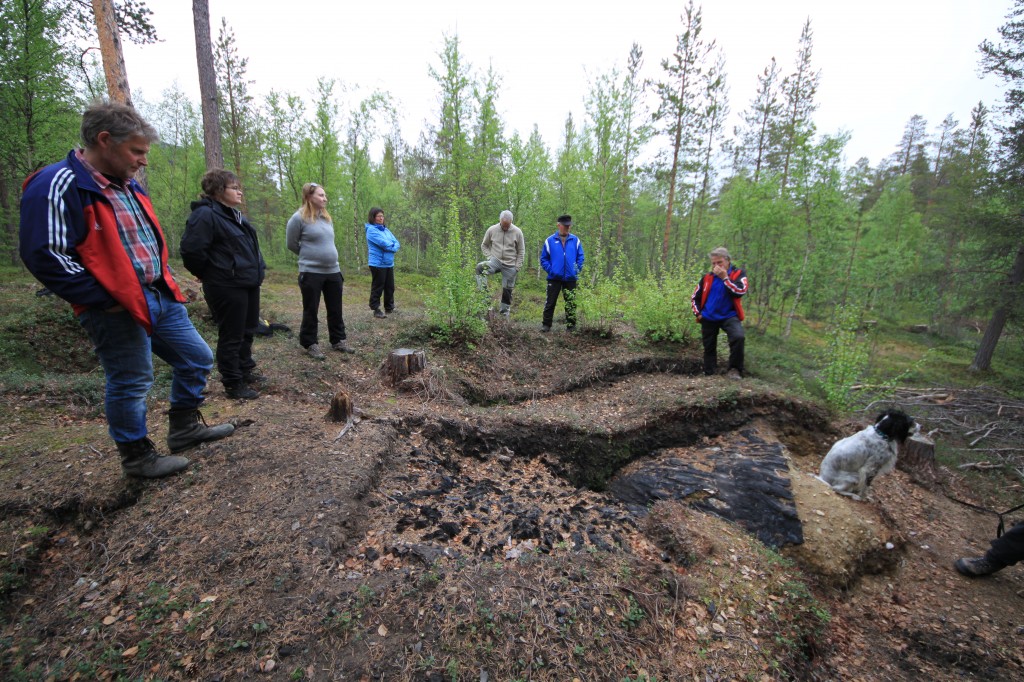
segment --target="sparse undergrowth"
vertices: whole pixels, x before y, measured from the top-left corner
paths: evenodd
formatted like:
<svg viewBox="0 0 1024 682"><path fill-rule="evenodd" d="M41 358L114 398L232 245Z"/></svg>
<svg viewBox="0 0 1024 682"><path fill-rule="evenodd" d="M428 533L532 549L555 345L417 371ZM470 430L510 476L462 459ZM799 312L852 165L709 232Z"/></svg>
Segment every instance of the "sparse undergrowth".
<svg viewBox="0 0 1024 682"><path fill-rule="evenodd" d="M121 480L99 410L100 372L1 386L0 506L4 511L0 549L0 672L5 679L243 679L321 679L500 680L874 679L858 657L871 649L885 679L952 679L960 673L1007 679L1024 666L1006 622L1016 596L993 582L973 585L993 603L963 607L972 597L956 583L930 587L956 578L944 563L972 537L982 546L987 518L970 523L947 512L936 522L937 496L892 475L879 483L879 498L871 503L907 542L897 574L870 575L840 594L733 525L677 502L657 504L640 521L627 522L609 497L592 490L624 463L644 455L644 432L670 433L713 451L702 429L727 436L756 417L771 420L793 457L806 469L834 435L812 409L760 377L801 367L803 351L755 333L748 338L753 378L741 384L686 378L700 370L693 346L648 343L632 327L613 320L613 333L538 334L540 288L523 286L510 323L493 319L476 349L429 346L430 326L399 279L399 313L381 322L361 307L366 277L346 277L346 322L358 355L314 363L287 334L256 341L261 367L271 380L262 398L247 404L227 401L215 381L204 413L209 421L231 419L241 426L232 438L191 451L193 465L184 476L140 485ZM428 372L395 388L382 382L377 368L389 349L399 346L428 347ZM264 317L298 328L293 277L276 273L264 290ZM365 419L343 438L322 416L337 387L349 390ZM503 536L501 524L528 520L534 508L566 524L560 537ZM164 436L168 374L161 367L151 401L151 427L158 445ZM947 662L971 627L989 647L960 666ZM607 454L622 456L605 470L582 466ZM987 481L996 501L1007 479L976 472ZM21 348L23 336L0 333L0 347ZM26 305L32 290L23 283L11 306ZM192 311L206 337L213 335L197 303ZM970 496L969 479L953 478L957 495ZM531 444L516 441L516 430L544 435ZM978 609L992 613L979 623L960 621ZM588 445L568 456L560 447L570 440ZM793 335L814 337L815 326L800 323ZM94 392L81 395L76 382L93 382ZM827 519L831 509L819 500L812 505ZM872 371L896 358L884 352ZM713 411L735 417L714 424ZM797 383L814 386L813 371ZM652 414L671 416L646 426ZM1000 578L1012 589L1016 573ZM59 315L44 324L66 325Z"/></svg>

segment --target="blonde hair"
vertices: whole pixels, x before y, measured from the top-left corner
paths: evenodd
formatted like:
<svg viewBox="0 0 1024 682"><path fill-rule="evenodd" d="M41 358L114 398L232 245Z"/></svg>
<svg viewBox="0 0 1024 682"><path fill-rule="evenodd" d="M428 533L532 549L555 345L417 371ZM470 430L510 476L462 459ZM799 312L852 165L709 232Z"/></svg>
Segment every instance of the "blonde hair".
<svg viewBox="0 0 1024 682"><path fill-rule="evenodd" d="M329 223L334 223L326 208L318 209L313 206L310 199L315 190L323 187L316 183L306 183L302 189L302 204L299 210L300 217L304 223L314 223L320 218Z"/></svg>

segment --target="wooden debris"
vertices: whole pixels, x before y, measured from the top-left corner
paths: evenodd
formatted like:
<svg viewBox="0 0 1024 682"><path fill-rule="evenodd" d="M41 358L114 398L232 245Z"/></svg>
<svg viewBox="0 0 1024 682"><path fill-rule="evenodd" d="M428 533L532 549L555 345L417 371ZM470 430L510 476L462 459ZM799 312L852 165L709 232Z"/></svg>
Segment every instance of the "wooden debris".
<svg viewBox="0 0 1024 682"><path fill-rule="evenodd" d="M966 470L970 469L982 471L986 470L999 469L1003 468L1004 464L985 462L969 462L958 465L957 469Z"/></svg>

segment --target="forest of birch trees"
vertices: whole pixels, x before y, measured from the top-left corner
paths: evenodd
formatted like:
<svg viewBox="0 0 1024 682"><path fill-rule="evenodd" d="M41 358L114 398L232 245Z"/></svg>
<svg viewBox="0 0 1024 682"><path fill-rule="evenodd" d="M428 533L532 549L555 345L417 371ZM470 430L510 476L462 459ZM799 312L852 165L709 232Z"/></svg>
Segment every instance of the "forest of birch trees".
<svg viewBox="0 0 1024 682"><path fill-rule="evenodd" d="M902 317L953 335L972 328L992 334L988 359L1003 331L1019 330L1024 259L1024 205L1021 194L1024 165L1024 0L1018 0L1002 27L992 27L992 40L979 45L979 68L1005 80L1005 101L974 103L967 118L930 121L915 115L892 133L892 154L876 163L847 159L848 132L820 130L814 123L821 75L814 62L814 19L793 28L792 52L784 59L767 58L752 96L737 101L729 82L752 74L730 74L728 58L703 28L701 7L692 1L682 7L675 45L634 45L614 69L590 76L582 119L567 118L558 140L508 130L501 117L502 74L467 61L457 35L439 35L435 61L420 66L437 89L436 116L414 140L399 127L394 93L353 88L342 71L320 75L314 92L264 91L250 78L230 22L214 21L212 35L224 163L243 180L248 213L270 264L290 264L284 244L284 222L298 206L302 183L318 182L328 190L344 269L364 267L363 223L368 206L382 206L403 244L398 268L436 275L447 240L462 234L470 253L502 209L512 210L529 243L526 268L537 270L537 248L560 213L571 212L587 251L589 285L613 278L654 286L703 266L709 248L725 244L751 277L749 327L787 334L794 316L823 320L841 306L854 306L864 316ZM95 30L86 0L7 0L0 5L0 247L7 263L17 264L18 204L22 180L35 169L62 158L77 142L79 114L87 102L106 93L93 49ZM146 181L174 252L205 168L203 116L198 102L173 88L134 104L158 129L162 139L152 150ZM146 44L157 36L143 2L119 3L122 38ZM660 64L657 78L640 77L648 58ZM458 215L459 231L445 224ZM976 368L989 366L980 351Z"/></svg>

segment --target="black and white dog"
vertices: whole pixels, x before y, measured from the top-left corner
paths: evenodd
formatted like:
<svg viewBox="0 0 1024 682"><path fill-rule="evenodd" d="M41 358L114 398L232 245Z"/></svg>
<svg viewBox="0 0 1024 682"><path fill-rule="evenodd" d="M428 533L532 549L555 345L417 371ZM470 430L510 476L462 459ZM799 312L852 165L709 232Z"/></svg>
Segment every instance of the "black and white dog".
<svg viewBox="0 0 1024 682"><path fill-rule="evenodd" d="M835 443L821 463L818 477L839 493L860 500L865 494L868 487L877 476L890 472L895 468L898 449L910 435L918 433L921 427L909 416L900 410L889 410L879 414L874 424L851 436L842 439Z"/></svg>

